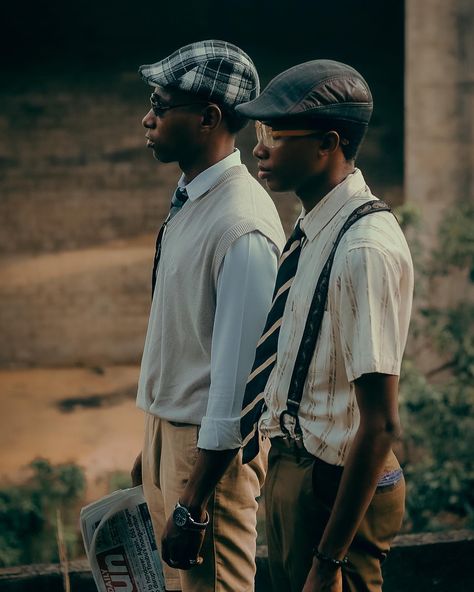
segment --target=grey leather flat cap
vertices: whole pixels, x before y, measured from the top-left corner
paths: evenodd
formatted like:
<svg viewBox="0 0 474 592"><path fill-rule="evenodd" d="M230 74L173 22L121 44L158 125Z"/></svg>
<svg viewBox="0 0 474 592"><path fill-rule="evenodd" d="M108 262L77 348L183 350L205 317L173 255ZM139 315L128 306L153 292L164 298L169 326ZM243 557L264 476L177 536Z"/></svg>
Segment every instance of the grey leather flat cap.
<svg viewBox="0 0 474 592"><path fill-rule="evenodd" d="M368 85L360 73L348 65L333 60L314 60L293 67L276 76L256 99L239 105L236 109L238 113L251 119L265 121L283 121L287 124L301 120L338 120L368 125L373 109L372 96Z"/></svg>

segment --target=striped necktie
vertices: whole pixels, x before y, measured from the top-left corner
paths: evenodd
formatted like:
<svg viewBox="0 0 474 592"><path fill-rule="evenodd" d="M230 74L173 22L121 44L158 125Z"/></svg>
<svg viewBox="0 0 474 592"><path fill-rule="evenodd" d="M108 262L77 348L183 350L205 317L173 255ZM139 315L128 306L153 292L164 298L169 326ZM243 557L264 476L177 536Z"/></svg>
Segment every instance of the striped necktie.
<svg viewBox="0 0 474 592"><path fill-rule="evenodd" d="M178 187L172 197L169 214L162 225L157 236L156 242L153 268L152 275L152 298L156 282L157 270L158 265L161 253L161 245L165 229L168 223L182 207L188 198L188 194L184 188Z"/></svg>
<svg viewBox="0 0 474 592"><path fill-rule="evenodd" d="M276 362L278 341L281 323L290 288L296 273L304 235L299 222L287 242L281 256L275 286L271 308L268 314L263 333L257 344L255 359L252 369L248 379L244 396L240 424L243 443L243 463L249 462L259 451L258 422L264 410L264 391L267 381Z"/></svg>

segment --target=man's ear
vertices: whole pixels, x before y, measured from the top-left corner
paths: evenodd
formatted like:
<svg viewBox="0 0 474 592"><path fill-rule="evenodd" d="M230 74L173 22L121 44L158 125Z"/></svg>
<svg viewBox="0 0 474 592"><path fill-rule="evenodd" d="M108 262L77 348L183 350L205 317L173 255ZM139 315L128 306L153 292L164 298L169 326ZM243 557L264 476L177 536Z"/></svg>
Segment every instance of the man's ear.
<svg viewBox="0 0 474 592"><path fill-rule="evenodd" d="M209 130L214 129L218 127L222 120L222 114L221 109L216 104L211 104L206 106L202 113L202 117L201 126L206 128Z"/></svg>
<svg viewBox="0 0 474 592"><path fill-rule="evenodd" d="M322 138L320 146L320 150L328 154L333 153L337 150L340 145L340 137L337 131L332 130L327 132L326 132Z"/></svg>

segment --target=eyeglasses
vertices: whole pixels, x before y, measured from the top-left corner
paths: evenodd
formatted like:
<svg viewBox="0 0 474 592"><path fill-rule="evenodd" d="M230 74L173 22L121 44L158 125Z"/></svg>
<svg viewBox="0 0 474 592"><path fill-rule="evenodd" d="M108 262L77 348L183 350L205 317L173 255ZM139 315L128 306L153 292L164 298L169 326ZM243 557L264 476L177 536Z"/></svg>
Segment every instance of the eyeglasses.
<svg viewBox="0 0 474 592"><path fill-rule="evenodd" d="M295 129L281 130L276 130L260 121L255 121L256 134L258 142L262 142L266 148L273 148L278 146L278 139L285 137L302 137L314 135L319 136L327 132L314 130L299 130ZM341 138L340 140L341 144L349 144L348 140Z"/></svg>
<svg viewBox="0 0 474 592"><path fill-rule="evenodd" d="M184 107L194 105L206 105L210 103L204 101L200 101L170 105L164 105L156 94L152 93L150 97L151 108L153 112L156 117L163 117L168 110L174 109L180 107Z"/></svg>
<svg viewBox="0 0 474 592"><path fill-rule="evenodd" d="M301 137L321 134L321 131L309 130L275 130L271 127L259 121L255 121L255 125L257 138L258 141L263 143L268 148L275 148L278 144L278 140L283 137Z"/></svg>

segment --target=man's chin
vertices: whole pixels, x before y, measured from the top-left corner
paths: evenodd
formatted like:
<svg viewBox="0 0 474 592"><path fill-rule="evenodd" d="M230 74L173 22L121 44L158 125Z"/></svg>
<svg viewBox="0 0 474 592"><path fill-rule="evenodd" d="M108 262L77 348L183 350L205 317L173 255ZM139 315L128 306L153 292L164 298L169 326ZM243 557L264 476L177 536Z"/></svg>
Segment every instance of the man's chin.
<svg viewBox="0 0 474 592"><path fill-rule="evenodd" d="M162 163L166 163L173 162L173 159L167 157L161 153L156 152L158 151L153 150L153 156L155 160Z"/></svg>
<svg viewBox="0 0 474 592"><path fill-rule="evenodd" d="M286 192L290 190L282 185L282 184L279 180L274 177L270 177L265 180L267 186L271 191L279 193L280 192Z"/></svg>

